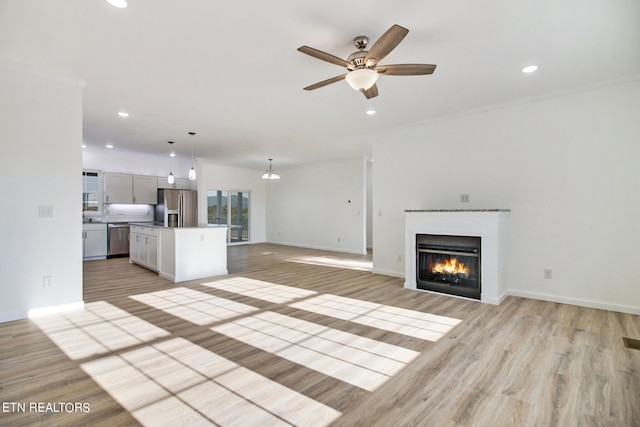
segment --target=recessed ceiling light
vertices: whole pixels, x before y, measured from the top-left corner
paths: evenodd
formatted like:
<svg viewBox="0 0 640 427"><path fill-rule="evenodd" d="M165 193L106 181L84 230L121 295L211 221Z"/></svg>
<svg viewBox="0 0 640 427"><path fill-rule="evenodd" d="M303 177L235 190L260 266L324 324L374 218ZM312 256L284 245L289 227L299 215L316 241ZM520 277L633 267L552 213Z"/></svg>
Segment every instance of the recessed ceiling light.
<svg viewBox="0 0 640 427"><path fill-rule="evenodd" d="M366 109L366 114L368 115L372 115L376 114L376 110L372 109L368 109L367 111Z"/></svg>
<svg viewBox="0 0 640 427"><path fill-rule="evenodd" d="M521 71L524 73L531 73L537 70L538 68L538 66L534 65L524 67Z"/></svg>
<svg viewBox="0 0 640 427"><path fill-rule="evenodd" d="M109 4L115 7L120 8L126 8L127 6L127 1L125 0L106 0Z"/></svg>
<svg viewBox="0 0 640 427"><path fill-rule="evenodd" d="M169 157L174 157L177 155L173 152L172 151L169 155L171 156Z"/></svg>
<svg viewBox="0 0 640 427"><path fill-rule="evenodd" d="M114 147L114 145L112 144L106 144L106 148L113 149Z"/></svg>
<svg viewBox="0 0 640 427"><path fill-rule="evenodd" d="M121 117L128 117L129 115L128 113L124 112L118 112L118 115Z"/></svg>
<svg viewBox="0 0 640 427"><path fill-rule="evenodd" d="M82 148L87 148L87 145L86 144L82 144Z"/></svg>

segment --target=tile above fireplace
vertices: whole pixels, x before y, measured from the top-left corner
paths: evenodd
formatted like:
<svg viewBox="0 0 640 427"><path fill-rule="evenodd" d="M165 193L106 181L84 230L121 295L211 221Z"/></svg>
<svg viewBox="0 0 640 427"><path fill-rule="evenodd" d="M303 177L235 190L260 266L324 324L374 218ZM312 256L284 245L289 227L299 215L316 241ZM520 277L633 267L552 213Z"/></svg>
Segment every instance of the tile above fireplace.
<svg viewBox="0 0 640 427"><path fill-rule="evenodd" d="M507 226L510 209L477 209L475 210L405 210L405 288L441 293L480 300L486 303L499 304L507 294L506 275L506 240Z"/></svg>

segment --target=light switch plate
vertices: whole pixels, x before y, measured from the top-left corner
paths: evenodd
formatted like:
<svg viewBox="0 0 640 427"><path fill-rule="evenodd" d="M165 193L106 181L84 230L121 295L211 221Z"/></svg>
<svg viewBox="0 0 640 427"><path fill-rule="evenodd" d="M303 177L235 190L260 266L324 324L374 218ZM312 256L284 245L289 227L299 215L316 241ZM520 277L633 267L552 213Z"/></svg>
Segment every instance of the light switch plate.
<svg viewBox="0 0 640 427"><path fill-rule="evenodd" d="M53 217L53 207L51 206L38 206L38 216L41 217Z"/></svg>

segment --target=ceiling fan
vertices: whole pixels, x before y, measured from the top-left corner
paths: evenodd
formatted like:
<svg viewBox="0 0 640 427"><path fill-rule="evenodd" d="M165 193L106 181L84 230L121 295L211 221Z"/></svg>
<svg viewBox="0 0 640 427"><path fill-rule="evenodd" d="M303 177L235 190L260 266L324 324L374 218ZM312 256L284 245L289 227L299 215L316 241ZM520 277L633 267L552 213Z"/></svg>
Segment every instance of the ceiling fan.
<svg viewBox="0 0 640 427"><path fill-rule="evenodd" d="M369 39L365 36L355 37L354 43L358 50L352 54L345 60L330 54L304 45L296 50L324 61L347 68L350 71L346 74L334 77L306 87L303 90L314 90L345 79L349 85L354 89L362 92L367 99L378 96L378 90L376 83L379 74L390 75L424 75L431 74L435 71L436 65L428 64L409 64L379 65L379 62L391 52L404 38L408 34L409 30L398 25L393 25L374 43L370 50L365 50Z"/></svg>

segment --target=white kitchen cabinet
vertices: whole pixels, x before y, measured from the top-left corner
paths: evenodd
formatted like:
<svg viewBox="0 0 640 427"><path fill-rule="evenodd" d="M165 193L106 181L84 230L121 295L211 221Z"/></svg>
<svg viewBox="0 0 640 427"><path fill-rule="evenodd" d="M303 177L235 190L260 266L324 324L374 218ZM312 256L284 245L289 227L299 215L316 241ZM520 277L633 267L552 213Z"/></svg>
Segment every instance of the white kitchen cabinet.
<svg viewBox="0 0 640 427"><path fill-rule="evenodd" d="M148 227L140 225L131 225L130 230L130 262L137 264L154 271L158 271L158 227Z"/></svg>
<svg viewBox="0 0 640 427"><path fill-rule="evenodd" d="M129 204L133 203L133 175L115 173L103 173L104 189L104 203L112 203Z"/></svg>
<svg viewBox="0 0 640 427"><path fill-rule="evenodd" d="M175 184L169 184L168 181L167 177L156 177L157 183L157 188L160 189L173 189Z"/></svg>
<svg viewBox="0 0 640 427"><path fill-rule="evenodd" d="M96 259L104 259L107 255L107 224L83 224L83 260Z"/></svg>
<svg viewBox="0 0 640 427"><path fill-rule="evenodd" d="M148 267L154 271L158 271L158 236L147 236L146 245L146 253L147 257L146 259Z"/></svg>
<svg viewBox="0 0 640 427"><path fill-rule="evenodd" d="M135 204L157 204L157 181L156 177L150 176L122 174L118 173L103 173L104 185L104 203Z"/></svg>
<svg viewBox="0 0 640 427"><path fill-rule="evenodd" d="M133 203L144 204L150 204L154 205L157 204L157 180L155 177L151 176L134 175L132 180L133 182Z"/></svg>
<svg viewBox="0 0 640 427"><path fill-rule="evenodd" d="M177 189L183 189L190 190L191 188L191 181L187 178L177 178L175 179L174 188Z"/></svg>
<svg viewBox="0 0 640 427"><path fill-rule="evenodd" d="M187 178L176 178L173 184L168 183L167 177L157 177L157 189L184 189L191 190L191 181Z"/></svg>

